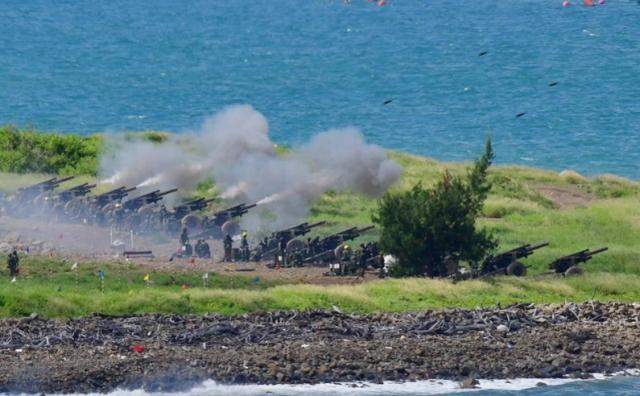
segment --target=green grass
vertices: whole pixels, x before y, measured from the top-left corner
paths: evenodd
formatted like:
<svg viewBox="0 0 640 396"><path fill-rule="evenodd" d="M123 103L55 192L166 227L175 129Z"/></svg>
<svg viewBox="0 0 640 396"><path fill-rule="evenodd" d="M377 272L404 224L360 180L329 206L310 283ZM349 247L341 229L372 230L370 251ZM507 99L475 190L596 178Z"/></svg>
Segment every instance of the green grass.
<svg viewBox="0 0 640 396"><path fill-rule="evenodd" d="M100 264L84 263L79 282L69 268L70 264L46 261L24 267L30 275L21 278L17 284L10 284L5 277L0 279L0 316L29 314L34 311L51 316L75 316L97 311L114 314L150 312L217 312L233 314L265 309L329 308L333 305L353 312L401 311L440 307L473 307L526 301L541 302L581 301L589 299L639 301L640 282L640 186L638 182L610 175L586 178L572 172L562 173L516 166L496 166L489 172L493 187L478 225L490 228L500 240L500 251L522 244L549 241L550 245L524 260L531 276L524 279L500 278L493 281L474 281L452 284L446 281L422 279L387 280L356 286L331 286L289 285L260 282L253 284L251 278L221 276L211 279L208 289L201 287L201 274L151 274L154 285L147 288L142 280L145 271L125 263L106 266L107 277L104 294L100 290L95 274ZM314 230L314 234L322 235L353 226L370 224L377 200L350 193L327 192L312 207L309 221L327 220L328 226ZM406 189L418 182L428 185L435 183L445 169L455 173L465 172L465 164L437 162L427 158L390 151L389 156L404 166L404 175L394 189ZM608 245L610 251L595 257L583 266L586 272L584 276L567 279L540 276L554 258L586 248L595 248ZM11 173L0 173L0 191L7 191L45 179L46 174L21 174L22 169ZM565 190L584 197L579 205L560 206L541 192L541 187ZM194 194L215 197L217 193L213 180L201 182ZM128 138L144 138L160 144L168 138L166 134L151 132ZM68 184L93 180L91 176L82 176ZM375 230L360 239L373 240L378 236ZM215 207L226 207L225 202L218 202ZM192 285L186 291L181 288L182 284ZM0 135L0 152L3 143Z"/></svg>
<svg viewBox="0 0 640 396"><path fill-rule="evenodd" d="M602 300L637 301L640 297L640 276L617 273L590 273L584 276L565 279L553 276L521 278L502 277L484 281L478 280L455 283L445 280L409 278L374 281L358 285L319 286L296 284L280 284L243 276L211 275L207 287L202 283L202 273L181 273L150 272L151 285L144 284L144 276L147 272L129 263L83 263L77 271L71 269L72 263L61 261L29 258L25 260L18 282L12 284L4 273L0 279L0 317L24 316L35 312L44 317L76 317L96 312L114 315L127 315L151 312L192 314L201 314L213 312L234 315L256 311L281 310L332 309L336 307L345 312L361 313L388 312L403 312L448 307L463 307L468 308L501 306L524 301L538 303L558 303L566 301ZM103 286L96 272L101 269L107 274Z"/></svg>

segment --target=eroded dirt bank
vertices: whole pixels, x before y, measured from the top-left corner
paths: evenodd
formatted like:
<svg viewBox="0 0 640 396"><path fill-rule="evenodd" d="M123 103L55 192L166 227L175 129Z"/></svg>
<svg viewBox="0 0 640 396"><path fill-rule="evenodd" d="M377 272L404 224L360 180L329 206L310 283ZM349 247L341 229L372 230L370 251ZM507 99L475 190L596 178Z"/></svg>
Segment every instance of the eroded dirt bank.
<svg viewBox="0 0 640 396"><path fill-rule="evenodd" d="M143 387L152 390L184 388L205 379L237 383L303 383L360 381L413 380L434 378L461 379L470 377L489 378L584 376L591 372L611 372L640 366L640 323L640 305L591 302L558 306L519 305L503 309L430 311L414 314L383 314L371 316L346 315L338 312L282 312L249 314L239 317L150 315L122 318L95 316L74 320L8 319L0 321L0 392L71 392L108 391L118 387L132 388Z"/></svg>

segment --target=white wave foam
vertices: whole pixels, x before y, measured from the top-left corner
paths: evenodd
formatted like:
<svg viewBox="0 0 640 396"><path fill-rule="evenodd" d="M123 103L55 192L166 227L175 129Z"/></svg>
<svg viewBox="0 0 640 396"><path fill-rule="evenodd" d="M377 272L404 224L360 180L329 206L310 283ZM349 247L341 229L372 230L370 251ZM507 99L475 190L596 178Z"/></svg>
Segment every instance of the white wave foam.
<svg viewBox="0 0 640 396"><path fill-rule="evenodd" d="M320 396L343 395L381 396L438 395L456 392L470 392L486 390L517 391L537 387L540 382L548 386L556 386L574 382L600 380L618 376L640 376L640 369L633 369L624 371L608 376L599 373L593 374L593 379L589 380L572 379L566 378L556 379L525 378L506 380L480 380L477 389L462 389L459 382L447 380L431 380L411 382L386 382L382 384L362 383L345 383L286 385L231 385L219 384L214 381L209 380L187 391L179 392L148 392L144 390L117 390L108 394L108 396L216 396L220 395L249 396ZM104 394L88 394L85 396L104 396Z"/></svg>

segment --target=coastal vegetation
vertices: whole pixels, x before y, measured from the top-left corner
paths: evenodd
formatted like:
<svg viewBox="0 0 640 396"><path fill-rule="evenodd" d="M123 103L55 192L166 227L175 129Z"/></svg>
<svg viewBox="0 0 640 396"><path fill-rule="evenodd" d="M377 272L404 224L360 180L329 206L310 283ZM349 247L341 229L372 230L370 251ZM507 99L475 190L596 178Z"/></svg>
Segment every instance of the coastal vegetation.
<svg viewBox="0 0 640 396"><path fill-rule="evenodd" d="M549 241L550 245L524 260L530 274L523 278L507 277L459 282L413 278L380 280L357 285L316 286L273 281L233 275L212 275L207 286L203 284L202 273L151 271L151 284L143 281L146 270L127 263L80 263L77 273L71 269L72 263L47 258L29 257L23 261L23 272L16 283L11 283L6 274L5 257L0 255L0 316L28 315L33 312L48 316L75 316L98 312L113 314L158 312L238 314L255 310L336 308L348 312L409 311L429 308L491 306L522 302L540 302L584 301L590 299L632 301L640 300L640 183L611 175L586 177L573 172L556 172L517 166L498 165L490 168L486 179L492 186L477 222L478 227L488 230L500 241L497 251L509 249L521 244ZM99 134L91 137L42 135L37 132L3 128L0 133L0 191L6 192L41 180L54 173L82 175L69 184L94 180L102 139ZM315 232L323 234L356 225L369 225L379 201L356 194L329 191L316 202L311 211L309 221L327 220L329 226ZM388 155L403 167L403 178L391 189L392 194L406 192L419 183L427 190L440 182L446 170L453 177L465 177L469 164L438 162L428 158L392 151ZM585 275L565 278L545 274L548 265L554 258L587 248L595 248L608 245L609 251L584 264ZM205 181L198 193L213 194L213 182ZM149 138L161 144L168 134L151 133ZM364 236L363 240L378 239L379 229ZM20 154L14 154L10 161L4 154L19 146ZM68 159L49 160L52 152L58 152L61 159L70 152ZM37 153L43 153L30 164L23 159ZM106 273L103 289L97 273L101 270Z"/></svg>
<svg viewBox="0 0 640 396"><path fill-rule="evenodd" d="M434 187L425 189L420 182L407 191L399 191L387 192L379 202L379 206L373 217L374 221L381 226L380 246L383 251L396 257L398 262L390 268L390 274L397 276L425 275L432 277L444 277L452 272L448 264L457 266L461 260L473 263L478 262L497 246L497 240L485 229L476 228L477 220L480 215L491 186L487 179L488 171L493 159L493 152L490 139L488 139L484 153L469 170L465 177L453 176L446 170Z"/></svg>
<svg viewBox="0 0 640 396"><path fill-rule="evenodd" d="M378 280L355 285L337 285L325 286L267 281L251 276L227 275L210 273L207 285L203 281L201 271L149 271L126 262L116 263L81 263L75 270L72 263L59 260L40 258L26 258L22 266L22 274L17 283L11 283L4 272L0 282L0 317L27 316L34 312L46 317L77 317L97 312L112 315L128 315L154 312L184 314L220 313L234 315L263 310L277 310L338 309L344 312L364 313L387 312L409 312L418 310L456 307L467 308L504 306L518 302L545 303L578 302L596 299L602 301L638 301L640 297L640 275L623 273L590 272L582 276L565 278L553 276L518 277L498 277L488 280L474 280L455 283L441 279L413 278ZM100 280L99 271L105 272L104 283ZM148 273L150 282L143 280Z"/></svg>

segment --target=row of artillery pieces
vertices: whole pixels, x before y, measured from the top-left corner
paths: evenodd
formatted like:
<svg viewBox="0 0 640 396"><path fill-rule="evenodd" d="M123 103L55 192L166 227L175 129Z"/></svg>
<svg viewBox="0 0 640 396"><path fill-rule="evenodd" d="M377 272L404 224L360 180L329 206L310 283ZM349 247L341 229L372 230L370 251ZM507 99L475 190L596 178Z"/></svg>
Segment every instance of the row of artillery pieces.
<svg viewBox="0 0 640 396"><path fill-rule="evenodd" d="M481 278L500 275L525 276L528 268L521 260L530 256L538 249L548 246L549 242L544 242L537 244L526 244L496 255L489 256L479 267L467 272L462 272L457 268L453 271L454 273L451 277L455 280L460 280L472 278ZM564 256L557 258L549 264L549 270L554 273L565 275L577 275L582 273L581 264L591 260L594 255L604 252L609 248L603 247L594 250L586 249Z"/></svg>
<svg viewBox="0 0 640 396"><path fill-rule="evenodd" d="M192 240L221 239L227 236L237 236L241 231L238 219L257 205L244 203L207 215L201 213L214 199L200 198L188 201L169 209L163 203L164 197L177 191L177 189L157 190L133 197L128 196L137 189L124 186L96 195L89 194L97 185L85 183L61 190L60 185L72 179L71 177L52 178L36 184L21 188L9 196L0 198L0 211L15 217L32 217L65 222L104 226L138 234L151 234L162 233L175 238L185 229ZM270 261L277 257L284 263L308 264L334 262L345 243L357 238L374 227L352 227L336 233L303 241L299 238L309 233L312 229L322 226L327 222L310 223L305 222L270 234L261 239L254 248L247 251L233 248L233 256L239 260Z"/></svg>
<svg viewBox="0 0 640 396"><path fill-rule="evenodd" d="M165 191L156 190L131 198L127 197L137 188L120 187L97 195L89 194L96 185L85 183L63 190L57 188L74 177L52 178L30 186L18 189L15 193L0 200L0 210L13 216L54 218L58 221L63 221L114 227L141 234L162 232L174 237L186 228L192 239L221 239L227 235L234 236L240 233L238 219L256 205L241 204L207 215L199 214L213 199L198 198L181 204L169 209L162 203L163 197L178 190L172 189ZM277 258L282 262L291 265L305 265L333 263L332 272L345 275L363 271L369 267L382 270L394 259L384 259L375 244L362 245L358 251L348 255L343 254L346 243L359 237L374 226L360 228L354 227L323 237L309 238L305 241L300 238L326 222L309 224L305 222L273 233L265 237L252 249L234 249L233 255L238 259L256 261L272 261ZM456 265L448 270L453 279L479 278L500 275L524 276L528 267L520 261L549 244L545 242L538 244L526 244L505 252L489 257L478 266L472 266L471 270L464 271ZM568 275L580 273L579 265L590 260L594 255L608 250L604 247L593 250L586 249L554 260L549 267L553 272Z"/></svg>

